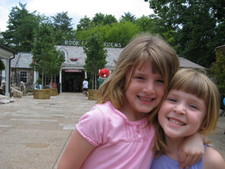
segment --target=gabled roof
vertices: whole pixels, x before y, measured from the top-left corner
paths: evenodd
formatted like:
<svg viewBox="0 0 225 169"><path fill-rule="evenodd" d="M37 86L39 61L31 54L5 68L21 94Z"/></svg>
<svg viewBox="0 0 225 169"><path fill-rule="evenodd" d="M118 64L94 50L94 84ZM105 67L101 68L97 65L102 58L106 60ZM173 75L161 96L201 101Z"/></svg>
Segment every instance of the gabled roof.
<svg viewBox="0 0 225 169"><path fill-rule="evenodd" d="M56 46L56 47L59 51L64 52L65 56L65 61L62 65L62 69L83 69L83 67L85 64L86 55L84 52L83 47L75 46ZM32 62L32 54L30 53L18 53L15 57L11 62L11 67L16 68L14 67L21 68L31 68L30 65ZM107 63L106 62L105 68L107 68L111 70L113 70L116 61L120 54L123 49L121 48L105 48L107 51L107 55L106 59ZM180 57L179 56L180 63L180 67L188 68L205 69L207 69L206 68L202 66L188 60L184 58ZM77 59L76 61L72 61L71 58L75 58Z"/></svg>
<svg viewBox="0 0 225 169"><path fill-rule="evenodd" d="M85 64L86 55L83 49L83 47L75 46L56 46L57 49L63 52L64 52L65 56L65 63L63 63L62 68L64 69L71 68L71 67L75 69L83 69L83 67ZM120 48L105 48L107 51L107 55L106 59L107 63L106 63L105 67L111 70L112 70L115 64L115 62L119 56L121 52L124 49ZM75 61L71 61L70 59L72 58L76 58L79 60Z"/></svg>
<svg viewBox="0 0 225 169"><path fill-rule="evenodd" d="M216 47L216 49L222 51L225 55L225 45L221 45L221 46Z"/></svg>
<svg viewBox="0 0 225 169"><path fill-rule="evenodd" d="M191 61L186 59L182 57L179 57L180 65L180 67L185 68L189 68L202 69L206 69L206 68L193 62L191 62Z"/></svg>
<svg viewBox="0 0 225 169"><path fill-rule="evenodd" d="M14 59L11 60L11 67L14 68L31 68L30 65L32 63L32 59L33 55L30 53L20 53L16 54Z"/></svg>

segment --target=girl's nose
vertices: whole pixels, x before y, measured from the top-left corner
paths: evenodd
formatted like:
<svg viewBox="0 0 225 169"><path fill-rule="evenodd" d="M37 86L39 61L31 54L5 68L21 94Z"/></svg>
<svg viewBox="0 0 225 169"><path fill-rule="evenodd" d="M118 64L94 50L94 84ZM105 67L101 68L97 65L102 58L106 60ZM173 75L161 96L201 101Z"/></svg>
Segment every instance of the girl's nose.
<svg viewBox="0 0 225 169"><path fill-rule="evenodd" d="M185 106L181 103L177 103L175 107L174 106L174 111L178 114L185 114L186 113Z"/></svg>
<svg viewBox="0 0 225 169"><path fill-rule="evenodd" d="M145 93L150 94L155 94L155 87L153 83L150 83L146 84L143 90Z"/></svg>

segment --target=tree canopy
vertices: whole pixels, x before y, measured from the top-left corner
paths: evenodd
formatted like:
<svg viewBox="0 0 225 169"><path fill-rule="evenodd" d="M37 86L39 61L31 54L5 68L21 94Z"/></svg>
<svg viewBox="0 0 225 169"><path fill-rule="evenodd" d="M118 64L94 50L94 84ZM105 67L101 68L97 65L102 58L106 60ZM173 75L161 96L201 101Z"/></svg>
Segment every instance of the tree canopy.
<svg viewBox="0 0 225 169"><path fill-rule="evenodd" d="M5 66L2 60L0 60L0 71L5 69Z"/></svg>
<svg viewBox="0 0 225 169"><path fill-rule="evenodd" d="M9 29L2 33L4 40L6 46L9 46L16 51L21 52L30 52L32 48L32 44L34 37L34 30L38 27L40 20L41 22L41 17L34 12L30 13L26 8L26 4L23 4L19 3L19 7L13 7L9 15L8 25L7 28Z"/></svg>
<svg viewBox="0 0 225 169"><path fill-rule="evenodd" d="M65 58L64 58L63 54L56 50L55 45L55 40L53 35L53 31L52 27L48 26L50 25L46 23L45 24L41 24L39 28L35 30L35 37L36 37L34 41L32 53L33 55L33 62L31 65L34 69L35 70L39 72L43 75L45 75L51 78L52 78L53 75L58 75L59 72L62 64L63 63Z"/></svg>
<svg viewBox="0 0 225 169"><path fill-rule="evenodd" d="M214 74L214 75L216 78L216 82L217 84L222 98L225 97L225 52L220 51L222 50L217 49L215 50L216 54L216 60L212 65L212 70Z"/></svg>
<svg viewBox="0 0 225 169"><path fill-rule="evenodd" d="M165 0L161 1L155 0L144 0L150 2L150 8L152 8L157 16L162 20L163 27L171 29L175 41L173 45L176 46L177 51L179 55L206 67L210 67L211 63L215 61L214 49L225 42L225 19L225 1L219 0L206 0L208 1L198 0L193 1L191 0L175 0L177 1L169 0Z"/></svg>
<svg viewBox="0 0 225 169"><path fill-rule="evenodd" d="M104 48L104 43L100 34L92 34L87 41L84 47L84 52L86 53L87 59L86 57L85 62L84 69L86 70L92 81L92 84L94 84L93 88L97 89L97 81L96 77L98 73L99 69L105 68L104 67L106 63L106 51Z"/></svg>

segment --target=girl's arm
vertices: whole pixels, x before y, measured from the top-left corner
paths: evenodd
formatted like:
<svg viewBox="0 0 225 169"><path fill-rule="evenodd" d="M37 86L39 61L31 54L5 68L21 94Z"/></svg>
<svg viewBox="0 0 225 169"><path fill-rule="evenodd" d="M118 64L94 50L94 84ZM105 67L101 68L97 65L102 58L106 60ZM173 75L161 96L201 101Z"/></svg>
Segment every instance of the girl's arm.
<svg viewBox="0 0 225 169"><path fill-rule="evenodd" d="M62 156L58 165L58 169L79 169L82 165L88 156L95 148L95 147L88 142L75 130L76 131L73 131L72 135L68 143Z"/></svg>
<svg viewBox="0 0 225 169"><path fill-rule="evenodd" d="M197 132L193 135L185 138L185 139L180 148L179 152L179 156L180 168L185 168L190 166L197 162L202 158L204 151L204 144L205 136L203 136Z"/></svg>
<svg viewBox="0 0 225 169"><path fill-rule="evenodd" d="M223 158L219 152L214 149L210 147L207 147L206 150L204 157L203 166L204 169L225 169L225 162Z"/></svg>

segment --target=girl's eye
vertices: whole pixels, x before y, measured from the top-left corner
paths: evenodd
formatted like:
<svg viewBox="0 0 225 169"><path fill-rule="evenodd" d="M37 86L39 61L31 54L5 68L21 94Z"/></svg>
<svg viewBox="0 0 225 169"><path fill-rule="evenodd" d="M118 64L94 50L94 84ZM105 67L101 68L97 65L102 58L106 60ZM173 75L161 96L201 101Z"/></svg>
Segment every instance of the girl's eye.
<svg viewBox="0 0 225 169"><path fill-rule="evenodd" d="M133 78L138 79L144 79L144 77L140 76L136 76Z"/></svg>
<svg viewBox="0 0 225 169"><path fill-rule="evenodd" d="M164 84L164 80L160 79L161 80L157 80L157 82L162 83Z"/></svg>
<svg viewBox="0 0 225 169"><path fill-rule="evenodd" d="M176 102L177 100L174 98L167 98L168 101L172 102Z"/></svg>
<svg viewBox="0 0 225 169"><path fill-rule="evenodd" d="M192 107L190 108L198 110L198 107L192 104L190 104L189 107Z"/></svg>

